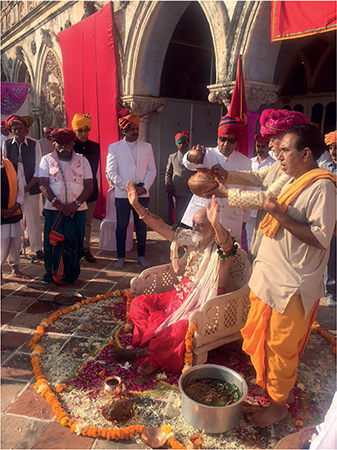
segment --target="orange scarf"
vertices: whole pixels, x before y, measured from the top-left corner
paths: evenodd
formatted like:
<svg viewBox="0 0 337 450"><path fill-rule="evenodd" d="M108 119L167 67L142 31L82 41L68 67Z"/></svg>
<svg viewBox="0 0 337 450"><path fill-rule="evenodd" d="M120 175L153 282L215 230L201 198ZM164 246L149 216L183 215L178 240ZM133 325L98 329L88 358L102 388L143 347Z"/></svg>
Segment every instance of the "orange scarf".
<svg viewBox="0 0 337 450"><path fill-rule="evenodd" d="M15 205L17 196L17 175L14 167L10 160L4 158L2 161L4 165L8 181L9 187L9 189L8 210L12 208ZM19 207L18 209L15 213L15 215L21 214L21 210Z"/></svg>
<svg viewBox="0 0 337 450"><path fill-rule="evenodd" d="M286 211L288 207L307 186L316 181L320 179L330 179L336 186L336 176L329 171L325 169L318 168L309 171L304 174L293 182L285 191L280 194L277 200L282 207L284 212ZM267 213L260 226L260 231L265 235L273 239L278 231L280 224L271 214Z"/></svg>

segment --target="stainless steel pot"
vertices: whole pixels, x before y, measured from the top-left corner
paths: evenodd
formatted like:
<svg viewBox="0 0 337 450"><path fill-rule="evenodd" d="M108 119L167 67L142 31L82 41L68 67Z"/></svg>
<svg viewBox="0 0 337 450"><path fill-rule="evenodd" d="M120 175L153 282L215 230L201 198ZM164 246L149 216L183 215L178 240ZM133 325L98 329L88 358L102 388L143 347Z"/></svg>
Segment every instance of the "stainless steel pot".
<svg viewBox="0 0 337 450"><path fill-rule="evenodd" d="M220 433L228 431L234 428L239 424L242 414L242 406L248 390L245 380L235 371L224 366L208 364L193 366L181 375L179 381L179 387L182 397L182 414L186 421L196 428L200 430L204 429L206 433ZM196 402L187 396L184 389L187 383L192 376L204 378L212 378L226 381L234 384L238 387L242 394L240 400L233 404L228 406L217 407L204 405Z"/></svg>

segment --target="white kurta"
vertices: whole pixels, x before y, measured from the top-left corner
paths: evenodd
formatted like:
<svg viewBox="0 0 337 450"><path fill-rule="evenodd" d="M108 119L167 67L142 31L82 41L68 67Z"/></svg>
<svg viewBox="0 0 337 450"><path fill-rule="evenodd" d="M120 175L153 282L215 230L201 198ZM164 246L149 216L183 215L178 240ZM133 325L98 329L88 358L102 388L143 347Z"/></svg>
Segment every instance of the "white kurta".
<svg viewBox="0 0 337 450"><path fill-rule="evenodd" d="M227 158L222 155L217 148L206 148L206 152L203 164L195 164L188 161L187 157L188 153L184 154L183 162L186 168L190 170L195 170L202 167L210 168L219 163L225 170L250 170L251 166L251 160L242 154L235 151ZM222 226L231 230L232 236L241 244L242 223L249 221L250 213L252 212L236 208L230 208L228 204L228 199L224 198L217 198L220 207L219 220ZM199 210L206 207L207 204L210 200L193 195L182 219L182 223L192 227L192 222L194 214ZM238 185L229 185L228 188L236 188L249 190L251 188Z"/></svg>

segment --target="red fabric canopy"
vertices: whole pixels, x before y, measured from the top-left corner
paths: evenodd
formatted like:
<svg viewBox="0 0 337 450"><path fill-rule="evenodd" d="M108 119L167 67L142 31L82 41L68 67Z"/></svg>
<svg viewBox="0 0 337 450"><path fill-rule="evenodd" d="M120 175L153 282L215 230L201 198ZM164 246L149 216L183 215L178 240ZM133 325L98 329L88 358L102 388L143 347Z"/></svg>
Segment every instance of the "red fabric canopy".
<svg viewBox="0 0 337 450"><path fill-rule="evenodd" d="M325 32L337 29L336 18L336 1L272 1L271 26L271 42L282 40L292 39Z"/></svg>
<svg viewBox="0 0 337 450"><path fill-rule="evenodd" d="M90 114L92 119L92 129L89 135L89 139L100 143L101 151L101 162L99 168L99 185L100 191L95 212L95 218L105 217L105 211L106 195L109 187L105 176L106 162L109 144L119 140L119 133L117 119L118 91L118 84L117 67L112 18L111 2L99 11L71 27L57 34L61 48L63 61L64 90L67 125L71 129L71 122L74 114Z"/></svg>
<svg viewBox="0 0 337 450"><path fill-rule="evenodd" d="M244 82L242 66L242 55L238 54L238 58L237 75L235 85L227 115L234 119L240 118L238 119L244 120L245 124L247 124L247 110L245 94ZM248 156L248 130L246 126L246 131L242 139L238 143L237 147L237 151L247 156Z"/></svg>

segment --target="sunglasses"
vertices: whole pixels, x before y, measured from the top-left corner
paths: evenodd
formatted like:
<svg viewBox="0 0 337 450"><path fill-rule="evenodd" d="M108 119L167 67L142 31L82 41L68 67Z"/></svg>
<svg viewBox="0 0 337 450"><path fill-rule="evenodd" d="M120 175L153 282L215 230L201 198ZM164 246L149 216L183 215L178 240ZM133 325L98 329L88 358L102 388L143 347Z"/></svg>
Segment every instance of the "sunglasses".
<svg viewBox="0 0 337 450"><path fill-rule="evenodd" d="M225 136L219 136L218 139L222 142L228 142L230 144L234 144L238 141L237 140L236 138L229 138Z"/></svg>

